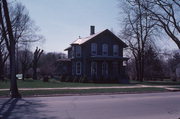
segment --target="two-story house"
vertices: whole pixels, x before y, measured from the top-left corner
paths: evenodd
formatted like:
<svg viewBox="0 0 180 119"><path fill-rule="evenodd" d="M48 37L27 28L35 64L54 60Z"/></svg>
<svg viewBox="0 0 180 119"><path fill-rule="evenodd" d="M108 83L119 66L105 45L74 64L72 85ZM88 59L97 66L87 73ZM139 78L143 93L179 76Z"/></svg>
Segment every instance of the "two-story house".
<svg viewBox="0 0 180 119"><path fill-rule="evenodd" d="M127 61L129 59L124 57L123 56L123 48L127 47L128 46L115 35L110 31L107 29L101 32L97 33L95 33L95 27L91 25L90 30L90 36L83 38L79 38L69 45L71 46L64 50L69 52L68 53L68 59L70 59L71 63L71 69L72 69L69 73L73 76L86 76L90 81L93 77L94 78L101 80L101 78L102 78L110 79L115 78L120 81L125 74L125 69L123 65L123 61Z"/></svg>

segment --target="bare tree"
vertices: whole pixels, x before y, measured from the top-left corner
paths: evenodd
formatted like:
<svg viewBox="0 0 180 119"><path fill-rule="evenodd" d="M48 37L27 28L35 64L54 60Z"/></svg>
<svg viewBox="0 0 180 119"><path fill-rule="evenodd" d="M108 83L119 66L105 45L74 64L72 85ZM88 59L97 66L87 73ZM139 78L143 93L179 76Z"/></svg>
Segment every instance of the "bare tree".
<svg viewBox="0 0 180 119"><path fill-rule="evenodd" d="M42 35L37 34L38 28L34 25L32 20L30 19L29 14L25 7L20 3L16 2L12 4L8 4L9 6L9 13L11 17L10 17L12 29L15 41L16 49L16 58L17 62L16 67L16 73L18 73L19 69L18 63L19 59L18 56L18 51L20 47L25 47L23 46L27 44L30 46L31 43L42 40L44 39ZM4 66L7 59L9 55L9 52L6 51L10 49L9 47L10 44L7 38L5 37L3 37L3 32L4 34L4 36L8 33L5 25L4 26L4 32L3 30L3 29L0 29L1 31L0 36L0 40L1 56L3 60L1 63L2 64L1 67L3 73L3 66ZM1 76L3 79L3 74ZM6 44L6 48L5 46Z"/></svg>
<svg viewBox="0 0 180 119"><path fill-rule="evenodd" d="M37 80L37 72L38 62L42 53L43 53L43 50L39 49L37 48L39 47L37 47L34 53L33 64L33 80Z"/></svg>
<svg viewBox="0 0 180 119"><path fill-rule="evenodd" d="M9 13L8 5L6 0L1 0L0 2L2 7L0 9L1 13L0 11L0 19L1 27L3 32L2 35L3 33L3 38L5 39L8 51L9 51L10 61L10 71L11 85L10 90L12 99L13 98L17 98L21 97L21 96L18 91L17 83L16 78L16 69L15 52L15 39L13 33L12 26L10 18ZM3 17L4 14L4 19ZM7 28L7 33L6 31Z"/></svg>
<svg viewBox="0 0 180 119"><path fill-rule="evenodd" d="M30 19L29 14L25 7L26 6L24 6L20 3L15 3L11 8L11 9L10 13L12 17L11 18L12 25L13 29L13 33L15 38L16 44L16 50L17 58L16 56L17 61L19 59L18 56L19 56L18 53L19 47L23 47L27 45L27 43L29 47L31 43L37 42L42 40L45 38L42 35L38 34L37 35L38 29L38 27L34 24L32 20ZM17 69L17 73L19 70L18 63L18 61L16 65Z"/></svg>
<svg viewBox="0 0 180 119"><path fill-rule="evenodd" d="M163 29L164 29L165 33L176 43L179 49L180 49L180 16L180 0L147 0L149 5L154 6L150 8L149 9L146 5L142 4L141 5L144 9L144 10L148 11L151 15L151 18L152 20L157 22L157 24L156 25Z"/></svg>
<svg viewBox="0 0 180 119"><path fill-rule="evenodd" d="M0 34L0 81L4 81L4 73L5 63L8 58L8 51L6 50L5 41L4 43L4 38L2 36L2 32L0 32L1 36Z"/></svg>
<svg viewBox="0 0 180 119"><path fill-rule="evenodd" d="M24 49L19 51L19 60L20 64L23 77L21 78L24 80L26 76L27 71L31 68L32 62L32 57L33 55L31 51L29 51L27 46L26 45Z"/></svg>
<svg viewBox="0 0 180 119"><path fill-rule="evenodd" d="M138 0L126 0L127 6L125 12L127 16L125 20L125 26L122 32L122 39L128 44L133 56L134 56L135 62L136 72L136 76L137 80L142 81L143 81L144 75L144 58L145 48L148 43L152 38L153 33L155 29L155 22L151 22L153 21L149 18L149 13L148 11L144 11L141 5L142 3L146 5L148 7L150 7L146 1Z"/></svg>

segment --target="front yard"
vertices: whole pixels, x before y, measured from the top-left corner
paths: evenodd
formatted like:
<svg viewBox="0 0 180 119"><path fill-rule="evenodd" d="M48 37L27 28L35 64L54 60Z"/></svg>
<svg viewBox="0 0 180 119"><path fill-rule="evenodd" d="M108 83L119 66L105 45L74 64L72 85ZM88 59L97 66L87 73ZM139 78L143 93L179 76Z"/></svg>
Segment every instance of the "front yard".
<svg viewBox="0 0 180 119"><path fill-rule="evenodd" d="M72 95L76 94L81 95L88 94L97 94L116 93L146 93L157 92L161 92L170 91L164 87L179 87L180 83L178 82L156 82L158 81L152 82L142 82L144 83L135 82L128 84L104 84L84 83L73 83L61 82L52 79L48 82L44 82L40 80L29 80L21 81L23 80L18 80L18 86L19 90L23 97L24 96L40 96L59 95ZM5 82L0 82L0 96L3 97L8 97L9 91L9 81Z"/></svg>
<svg viewBox="0 0 180 119"><path fill-rule="evenodd" d="M24 80L26 81L19 80L17 81L18 85L18 88L54 88L69 87L98 87L105 86L103 87L116 86L127 86L136 85L134 84L102 84L86 83L78 83L66 82L62 82L52 79L48 82L44 82L40 80ZM9 88L9 81L5 82L0 82L0 89Z"/></svg>

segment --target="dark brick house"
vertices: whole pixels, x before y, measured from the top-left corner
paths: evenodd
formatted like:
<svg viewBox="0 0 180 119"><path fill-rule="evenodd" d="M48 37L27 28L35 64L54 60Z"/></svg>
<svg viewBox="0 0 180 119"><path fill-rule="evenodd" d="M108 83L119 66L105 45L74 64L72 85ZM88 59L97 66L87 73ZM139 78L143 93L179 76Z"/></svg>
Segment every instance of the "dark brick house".
<svg viewBox="0 0 180 119"><path fill-rule="evenodd" d="M120 82L124 79L125 75L125 67L123 66L123 62L128 60L128 58L123 57L123 48L125 48L128 46L115 35L110 31L107 29L101 32L97 33L95 33L95 27L91 25L90 32L90 36L85 38L79 38L69 45L71 46L67 48L66 47L65 51L68 51L68 58L70 61L71 67L71 71L69 71L69 75L76 76L85 76L90 80L94 79L95 78L98 80L104 79L109 80L115 79Z"/></svg>

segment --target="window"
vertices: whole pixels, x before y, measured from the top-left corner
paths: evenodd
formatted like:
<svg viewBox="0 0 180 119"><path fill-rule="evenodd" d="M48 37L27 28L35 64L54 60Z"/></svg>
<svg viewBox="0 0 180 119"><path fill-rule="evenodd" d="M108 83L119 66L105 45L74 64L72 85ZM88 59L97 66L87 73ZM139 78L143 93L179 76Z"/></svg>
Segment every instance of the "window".
<svg viewBox="0 0 180 119"><path fill-rule="evenodd" d="M97 75L97 63L96 62L92 62L91 65L91 75L93 76Z"/></svg>
<svg viewBox="0 0 180 119"><path fill-rule="evenodd" d="M76 75L80 75L81 73L81 62L76 62Z"/></svg>
<svg viewBox="0 0 180 119"><path fill-rule="evenodd" d="M69 50L68 54L68 58L72 58L72 50Z"/></svg>
<svg viewBox="0 0 180 119"><path fill-rule="evenodd" d="M97 44L96 43L92 43L91 46L91 55L93 56L97 55Z"/></svg>
<svg viewBox="0 0 180 119"><path fill-rule="evenodd" d="M108 74L108 63L107 62L103 62L102 65L102 73L103 77L104 75L107 76Z"/></svg>
<svg viewBox="0 0 180 119"><path fill-rule="evenodd" d="M81 57L81 46L76 46L76 57Z"/></svg>
<svg viewBox="0 0 180 119"><path fill-rule="evenodd" d="M108 45L107 44L103 44L102 47L102 55L107 56L108 54Z"/></svg>
<svg viewBox="0 0 180 119"><path fill-rule="evenodd" d="M117 45L113 45L113 56L119 56L119 46Z"/></svg>
<svg viewBox="0 0 180 119"><path fill-rule="evenodd" d="M75 50L75 46L72 46L72 51L71 55L72 53L72 58L76 57L74 56Z"/></svg>

